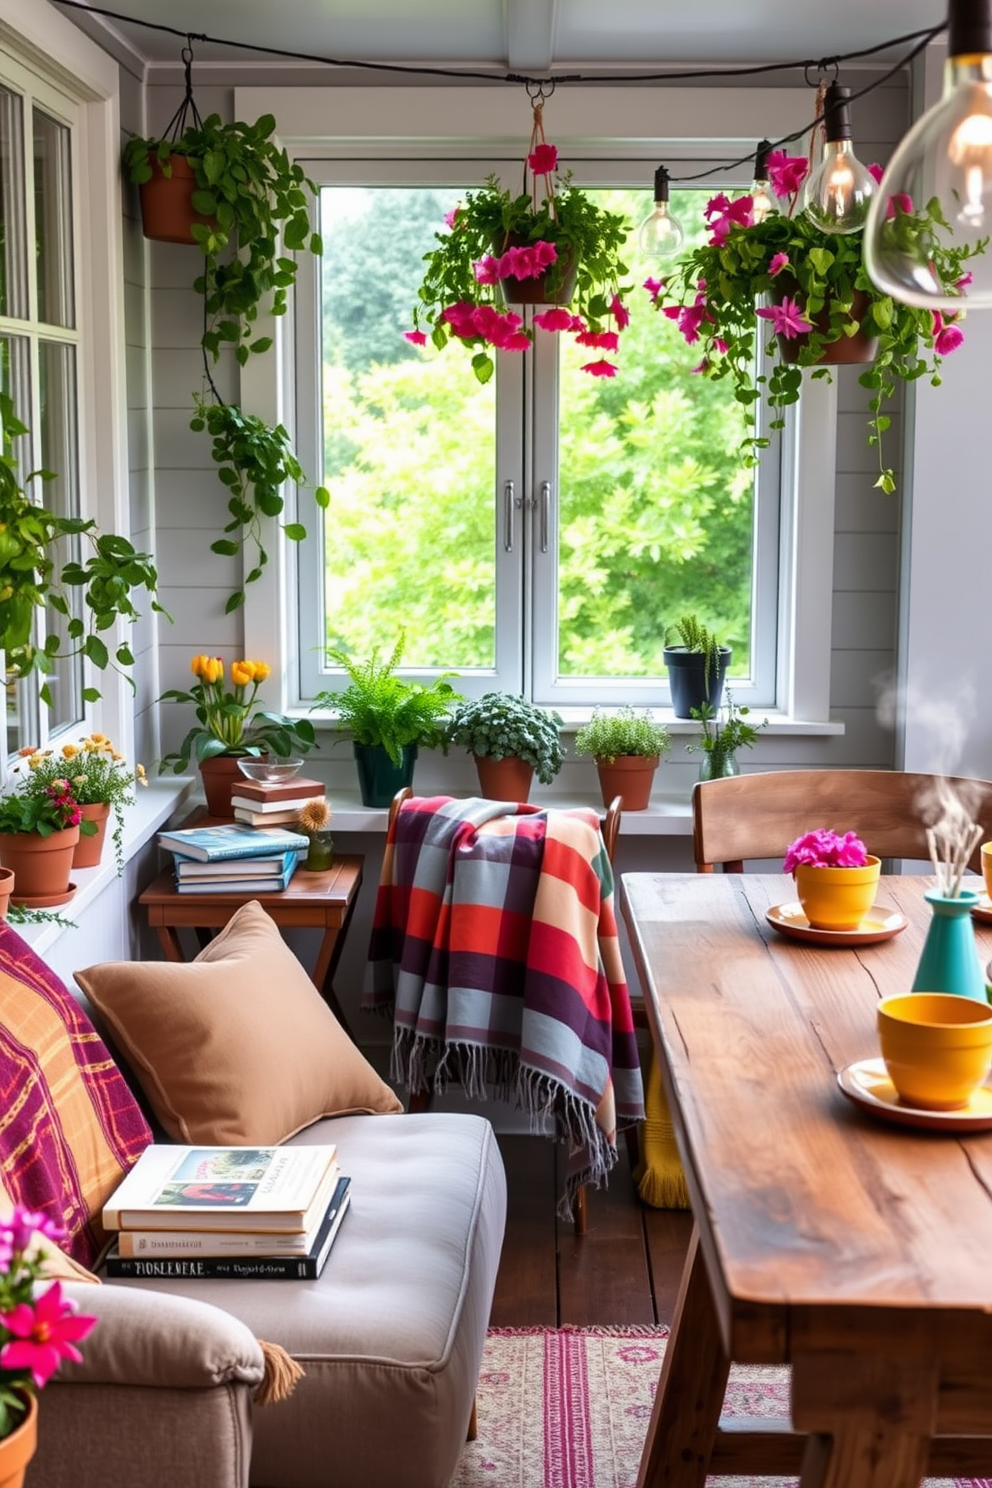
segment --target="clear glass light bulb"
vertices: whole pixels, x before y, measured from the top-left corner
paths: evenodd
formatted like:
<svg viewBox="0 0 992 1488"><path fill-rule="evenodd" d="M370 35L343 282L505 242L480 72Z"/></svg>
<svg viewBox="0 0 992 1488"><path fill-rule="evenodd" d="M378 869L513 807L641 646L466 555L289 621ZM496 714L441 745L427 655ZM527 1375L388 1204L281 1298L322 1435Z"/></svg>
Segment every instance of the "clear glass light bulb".
<svg viewBox="0 0 992 1488"><path fill-rule="evenodd" d="M756 180L752 185L750 193L752 197L752 219L755 224L763 221L770 215L777 212L778 208L776 200L769 190L768 180Z"/></svg>
<svg viewBox="0 0 992 1488"><path fill-rule="evenodd" d="M826 142L822 161L806 182L804 197L804 210L818 228L827 233L848 234L861 230L867 218L871 199L876 189L876 183L867 168L855 157L850 139L841 139Z"/></svg>
<svg viewBox="0 0 992 1488"><path fill-rule="evenodd" d="M976 47L964 55L952 56L945 65L944 95L940 103L926 113L902 140L885 172L869 214L864 237L864 256L867 272L878 288L901 302L930 309L955 311L992 306L992 245L968 260L965 269L972 281L963 287L941 283L933 269L932 248L978 247L992 236L992 45L984 55ZM948 227L937 226L930 232L906 232L899 220L914 207L923 208L936 197Z"/></svg>
<svg viewBox="0 0 992 1488"><path fill-rule="evenodd" d="M656 201L652 211L641 224L638 230L638 246L643 255L655 258L671 258L679 255L684 243L684 231L677 218L672 215L667 201Z"/></svg>

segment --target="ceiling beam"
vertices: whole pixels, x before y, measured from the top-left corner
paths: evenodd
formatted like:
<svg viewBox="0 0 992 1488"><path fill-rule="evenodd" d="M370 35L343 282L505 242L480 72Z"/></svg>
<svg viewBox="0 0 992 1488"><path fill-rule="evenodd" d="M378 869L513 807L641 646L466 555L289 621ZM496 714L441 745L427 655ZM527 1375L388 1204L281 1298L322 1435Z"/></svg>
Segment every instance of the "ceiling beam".
<svg viewBox="0 0 992 1488"><path fill-rule="evenodd" d="M507 60L510 70L537 74L549 72L553 62L558 0L504 0L504 10Z"/></svg>

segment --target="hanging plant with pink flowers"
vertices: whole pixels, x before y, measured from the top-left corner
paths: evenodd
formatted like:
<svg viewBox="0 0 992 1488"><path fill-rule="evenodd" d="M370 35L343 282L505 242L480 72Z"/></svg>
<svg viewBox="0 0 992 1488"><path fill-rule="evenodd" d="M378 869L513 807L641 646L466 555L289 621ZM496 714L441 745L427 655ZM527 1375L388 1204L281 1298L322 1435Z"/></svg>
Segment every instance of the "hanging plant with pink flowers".
<svg viewBox="0 0 992 1488"><path fill-rule="evenodd" d="M520 195L502 188L494 174L446 216L447 231L435 234L438 246L424 257L427 267L406 339L420 346L430 341L439 351L453 341L471 349L474 375L485 384L494 374L494 350L526 351L533 343L533 332L512 304L540 304L532 323L545 331L570 333L590 355L582 370L596 377L616 376L619 336L630 320L624 302L626 266L619 257L631 227L622 215L604 210L571 183L571 173L558 174L558 150L544 138L541 101L533 104L534 121Z"/></svg>

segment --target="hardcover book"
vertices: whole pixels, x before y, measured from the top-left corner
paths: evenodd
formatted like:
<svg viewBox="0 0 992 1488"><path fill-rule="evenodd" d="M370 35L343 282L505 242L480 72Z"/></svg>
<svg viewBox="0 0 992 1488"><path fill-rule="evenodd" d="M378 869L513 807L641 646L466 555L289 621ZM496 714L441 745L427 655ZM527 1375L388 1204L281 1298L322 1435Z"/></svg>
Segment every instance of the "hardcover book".
<svg viewBox="0 0 992 1488"><path fill-rule="evenodd" d="M287 810L274 810L266 814L256 811L250 807L236 805L232 797L233 816L236 821L260 827L266 827L274 825L283 825L290 826L296 823L300 807L305 803L301 802Z"/></svg>
<svg viewBox="0 0 992 1488"><path fill-rule="evenodd" d="M123 1232L110 1248L105 1259L106 1274L112 1278L255 1279L316 1279L320 1275L350 1202L350 1177L339 1177L334 1195L307 1253L299 1255L280 1250L268 1254L252 1253L212 1255L205 1253L158 1256L146 1255L127 1256L120 1253Z"/></svg>
<svg viewBox="0 0 992 1488"><path fill-rule="evenodd" d="M285 852L258 858L206 862L175 855L174 865L177 880L205 880L215 878L241 878L278 877L295 868L299 860L298 852L293 848Z"/></svg>
<svg viewBox="0 0 992 1488"><path fill-rule="evenodd" d="M301 801L325 795L326 788L323 782L297 776L284 783L244 780L238 782L232 790L232 800L236 796L250 802L263 809L285 801Z"/></svg>
<svg viewBox="0 0 992 1488"><path fill-rule="evenodd" d="M197 1147L157 1143L146 1148L102 1210L105 1229L307 1232L329 1202L336 1178L336 1148L334 1144L306 1147Z"/></svg>
<svg viewBox="0 0 992 1488"><path fill-rule="evenodd" d="M206 827L193 827L160 832L157 839L162 846L184 856L210 862L223 860L269 856L291 849L302 851L308 848L308 839L305 835L280 826L264 829L235 823Z"/></svg>
<svg viewBox="0 0 992 1488"><path fill-rule="evenodd" d="M269 894L283 892L288 886L296 870L295 863L293 868L278 876L265 876L258 878L206 878L198 880L176 880L176 892L181 895L204 895L233 893L240 894Z"/></svg>

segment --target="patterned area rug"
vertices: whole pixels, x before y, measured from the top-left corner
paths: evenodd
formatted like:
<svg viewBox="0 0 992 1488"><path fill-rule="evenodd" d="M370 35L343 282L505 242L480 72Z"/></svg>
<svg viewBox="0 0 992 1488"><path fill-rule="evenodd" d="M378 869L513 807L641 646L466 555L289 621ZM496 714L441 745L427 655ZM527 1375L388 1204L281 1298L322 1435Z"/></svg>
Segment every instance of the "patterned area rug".
<svg viewBox="0 0 992 1488"><path fill-rule="evenodd" d="M450 1488L635 1488L642 1445L646 1435L668 1329L639 1328L558 1330L492 1330L487 1339L477 1395L479 1430L477 1440L467 1444ZM787 1369L733 1366L725 1407L727 1416L789 1416ZM707 1479L712 1488L791 1488L798 1479L723 1477ZM927 1480L926 1488L992 1488L992 1478L972 1480Z"/></svg>

